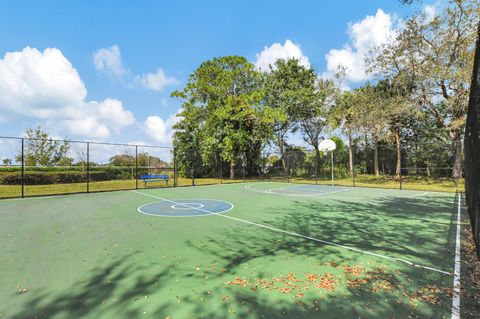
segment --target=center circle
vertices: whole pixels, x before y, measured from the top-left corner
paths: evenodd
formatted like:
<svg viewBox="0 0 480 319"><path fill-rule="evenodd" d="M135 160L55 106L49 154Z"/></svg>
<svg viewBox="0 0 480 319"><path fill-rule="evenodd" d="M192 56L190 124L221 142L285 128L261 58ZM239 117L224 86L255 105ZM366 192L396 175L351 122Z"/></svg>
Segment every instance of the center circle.
<svg viewBox="0 0 480 319"><path fill-rule="evenodd" d="M233 208L233 204L225 201L212 199L182 199L168 200L164 200L148 203L141 206L137 209L140 213L152 216L171 217L192 217L205 216L225 213Z"/></svg>
<svg viewBox="0 0 480 319"><path fill-rule="evenodd" d="M180 204L181 203L177 204L171 205L171 208L182 210L191 210L192 208L195 209L200 209L204 207L206 205L199 203L184 203Z"/></svg>

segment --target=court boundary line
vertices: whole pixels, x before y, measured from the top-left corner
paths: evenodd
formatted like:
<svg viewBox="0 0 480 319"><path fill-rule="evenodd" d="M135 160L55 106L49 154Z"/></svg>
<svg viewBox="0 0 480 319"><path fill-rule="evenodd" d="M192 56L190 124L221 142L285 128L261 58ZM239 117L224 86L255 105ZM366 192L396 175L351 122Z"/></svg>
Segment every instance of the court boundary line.
<svg viewBox="0 0 480 319"><path fill-rule="evenodd" d="M369 255L388 260L395 262L402 263L406 264L412 267L424 269L443 274L447 275L452 276L451 272L446 271L432 267L427 266L414 263L405 259L393 257L372 252L359 249L359 248L343 245L336 243L324 240L277 228L261 224L238 218L232 216L219 214L215 214L203 209L199 208L189 207L188 205L184 205L190 208L195 209L209 213L215 216L222 217L233 220L263 228L278 232L284 233L290 235L317 242L336 247L360 253ZM183 205L182 203L178 203L174 201L154 195L133 190L132 192L142 195L151 197L177 204Z"/></svg>
<svg viewBox="0 0 480 319"><path fill-rule="evenodd" d="M23 198L16 196L0 198L0 202L17 201L22 201L36 199L36 200L41 199L57 198L70 196L85 195L120 192L136 191L138 189L111 189L109 190L101 190L86 192L61 193L57 194L28 195ZM201 184L197 184L194 186L208 187L227 186L250 183L247 186L251 185L253 183L278 183L304 185L318 185L316 184L307 184L294 182L290 183L282 181L265 181L261 180L257 181L253 181L249 180L244 182L227 182L223 183ZM399 189L390 188L374 187L353 186L345 185L336 185L339 187L343 187L349 190L362 189L370 190L375 189L387 191L394 191ZM190 185L178 185L175 187L171 186L167 187L158 187L142 188L138 190L147 189L169 189L173 188L180 189L192 187ZM409 196L406 197L414 197L421 196L428 193L436 193L449 194L449 192L439 191L424 191L424 194ZM421 192L422 190L408 189L403 191L417 192ZM328 186L327 184L317 184L322 185ZM255 191L254 189L250 189L251 191Z"/></svg>
<svg viewBox="0 0 480 319"><path fill-rule="evenodd" d="M304 193L294 193L294 191L291 191L291 193L288 193L289 192L288 188L290 187L287 187L283 188L276 188L268 189L264 191L266 194L270 194L288 196L292 196L297 197L295 196L310 197L314 197L337 193L351 191L348 189L343 189L335 191L329 191L321 193L314 193L310 194ZM287 192L287 193L275 192L275 190L282 190ZM296 187L298 186L292 186L292 188Z"/></svg>
<svg viewBox="0 0 480 319"><path fill-rule="evenodd" d="M351 189L347 189L345 188L340 190L321 193L315 194L296 194L280 193L274 192L275 188L263 190L259 190L249 187L252 185L250 184L244 186L245 189L263 194L272 195L286 196L301 197L316 197L331 194L343 192L351 191ZM317 184L310 184L312 185L306 184L302 184L302 186L313 186ZM276 188L277 189L286 189L290 187L284 187L282 188ZM259 182L262 183L275 183L273 182ZM290 186L293 187L300 187L298 186Z"/></svg>
<svg viewBox="0 0 480 319"><path fill-rule="evenodd" d="M200 215L184 216L176 216L160 215L148 213L141 211L140 209L145 206L150 204L157 203L164 201L166 201L165 199L160 199L162 200L148 203L146 203L138 207L137 210L139 213L151 216L157 217L178 218L204 217L206 216L215 215L220 215L229 211L233 209L234 208L234 204L230 202L221 200L211 199L207 199L213 201L222 202L230 204L230 208L224 211L217 213L211 212ZM174 203L174 205L177 205L184 206L191 209L194 207L191 207L183 203L179 203L171 201L167 202ZM136 190L131 190L131 192L142 194L147 195ZM196 199L199 200L208 200L206 199ZM193 208L195 209L202 209L200 208ZM161 198L156 197L155 198L159 199Z"/></svg>
<svg viewBox="0 0 480 319"><path fill-rule="evenodd" d="M461 312L460 309L461 305L460 301L461 285L461 227L461 202L462 198L461 193L458 193L457 225L456 236L455 254L454 271L453 282L452 305L452 310L451 319L460 319Z"/></svg>
<svg viewBox="0 0 480 319"><path fill-rule="evenodd" d="M269 191L273 189L260 190L250 187L255 183L250 183L246 185L245 184L244 189L255 192L263 194L275 195L296 196L313 197L336 193L344 191L353 191L357 189L372 190L377 189L385 191L402 191L397 189L379 188L354 187L339 185L335 187L344 188L340 191L327 192L319 194L282 194ZM409 196L403 196L409 198L418 197L426 195L430 193L429 191L422 191L424 192L420 194L416 194ZM298 184L304 186L327 186L331 187L330 185L320 184ZM275 183L280 183L287 184L283 182L255 182L260 184ZM421 190L404 190L410 192L422 192ZM280 189L285 189L289 187L285 187L283 188L277 188ZM299 187L297 186L290 186L293 187Z"/></svg>

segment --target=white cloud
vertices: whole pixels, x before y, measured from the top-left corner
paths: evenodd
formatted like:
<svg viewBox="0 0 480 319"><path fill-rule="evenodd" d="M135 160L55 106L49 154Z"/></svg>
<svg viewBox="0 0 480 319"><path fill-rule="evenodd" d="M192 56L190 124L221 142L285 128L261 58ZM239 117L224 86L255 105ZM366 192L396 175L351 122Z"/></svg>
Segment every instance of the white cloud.
<svg viewBox="0 0 480 319"><path fill-rule="evenodd" d="M132 75L130 70L124 67L122 60L120 49L117 45L113 45L108 48L102 48L93 53L93 59L96 70L103 72L112 76L119 80L122 80L127 86L132 87L139 85L145 88L156 91L162 91L166 86L180 83L175 77L168 76L162 68L160 68L154 73L149 73L138 75Z"/></svg>
<svg viewBox="0 0 480 319"><path fill-rule="evenodd" d="M148 73L143 75L139 75L135 77L135 82L139 84L148 89L158 91L162 91L165 86L171 85L178 84L178 80L176 78L167 76L165 72L160 68L159 68L156 73Z"/></svg>
<svg viewBox="0 0 480 319"><path fill-rule="evenodd" d="M370 78L366 71L365 58L370 51L396 38L397 32L394 26L394 18L389 14L379 8L374 16L369 15L360 21L349 25L348 35L349 35L349 43L345 44L343 48L339 49L332 49L327 53L325 57L327 61L327 71L322 75L331 79L341 66L345 69L345 76L347 80L356 82L366 80Z"/></svg>
<svg viewBox="0 0 480 319"><path fill-rule="evenodd" d="M169 116L168 120L164 120L158 116L148 116L144 123L145 131L148 136L154 141L158 143L166 144L171 145L172 141L173 133L174 133L173 126L180 120L176 113Z"/></svg>
<svg viewBox="0 0 480 319"><path fill-rule="evenodd" d="M26 47L20 52L7 52L0 62L0 110L11 115L19 115L40 120L46 120L48 124L54 126L57 131L62 131L79 136L93 138L106 138L111 136L112 132L119 132L122 128L131 124L135 121L132 113L124 109L121 101L114 99L107 99L103 101L86 101L87 91L77 71L59 49L53 48L47 48L42 52L34 48Z"/></svg>
<svg viewBox="0 0 480 319"><path fill-rule="evenodd" d="M90 102L90 104L96 103L96 105L99 111L98 116L105 122L109 124L113 127L114 125L120 128L127 126L134 123L135 121L133 114L129 111L125 111L123 108L123 103L119 100L109 98L100 103L96 102Z"/></svg>
<svg viewBox="0 0 480 319"><path fill-rule="evenodd" d="M109 98L101 102L91 101L86 103L84 108L77 109L71 111L77 113L81 112L84 114L77 114L77 118L61 120L60 123L62 123L65 128L73 134L83 136L89 136L102 139L110 137L112 133L119 133L121 129L134 123L135 120L132 112L124 110L122 102L116 99L111 99Z"/></svg>
<svg viewBox="0 0 480 319"><path fill-rule="evenodd" d="M103 71L116 77L120 78L126 74L127 72L123 65L120 50L116 44L108 48L102 48L95 52L93 55L94 64L96 69L100 71Z"/></svg>
<svg viewBox="0 0 480 319"><path fill-rule="evenodd" d="M0 62L0 108L42 118L46 118L57 113L59 108L77 103L86 97L87 91L78 73L58 49L46 49L43 53L34 48L26 47L20 52L7 52Z"/></svg>
<svg viewBox="0 0 480 319"><path fill-rule="evenodd" d="M263 51L256 54L256 59L255 66L259 69L263 71L269 71L269 65L273 66L276 60L281 59L288 59L295 58L299 60L301 65L308 67L310 66L309 58L303 54L300 46L287 39L283 45L280 43L275 43L268 47L264 47Z"/></svg>
<svg viewBox="0 0 480 319"><path fill-rule="evenodd" d="M425 17L425 22L427 22L427 23L433 20L437 14L437 4L433 4L435 5L425 5L423 8L423 13Z"/></svg>
<svg viewBox="0 0 480 319"><path fill-rule="evenodd" d="M68 130L72 134L78 136L89 137L99 139L104 139L110 137L111 133L108 127L98 121L95 117L90 117L88 116L82 119L72 119L64 120L60 121L62 127Z"/></svg>

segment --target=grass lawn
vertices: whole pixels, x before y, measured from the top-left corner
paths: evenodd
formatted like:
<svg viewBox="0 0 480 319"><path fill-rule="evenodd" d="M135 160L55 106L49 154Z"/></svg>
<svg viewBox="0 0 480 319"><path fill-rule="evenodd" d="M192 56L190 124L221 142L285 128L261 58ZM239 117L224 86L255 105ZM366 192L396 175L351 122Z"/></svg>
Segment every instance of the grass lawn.
<svg viewBox="0 0 480 319"><path fill-rule="evenodd" d="M65 184L31 185L25 185L24 190L25 196L48 195L57 194L80 193L88 192L86 183L67 183ZM89 188L91 192L98 191L121 190L136 189L136 180L114 180L110 181L90 182ZM0 185L0 198L17 197L21 197L21 186L17 185ZM194 185L216 184L220 184L221 180L217 178L197 178ZM178 180L178 186L191 186L193 180L179 177ZM149 183L150 188L153 187L165 187L167 186L165 182L159 182L157 183ZM225 183L234 183L243 182L243 180L238 179L234 180L224 180ZM138 188L141 189L145 188L143 181L138 181ZM173 181L169 181L169 186L173 185Z"/></svg>
<svg viewBox="0 0 480 319"><path fill-rule="evenodd" d="M418 178L404 177L403 182L403 189L408 190L416 190L446 192L456 192L456 190L463 191L464 187L463 179L456 183L451 179L438 179ZM73 193L82 193L87 191L87 187L85 183L70 183L66 184L32 185L25 185L25 196L43 195ZM399 181L393 178L387 177L377 177L369 175L358 175L355 180L355 186L360 187L369 187L399 189ZM92 192L97 191L122 190L135 189L136 185L135 180L116 180L110 181L91 182L89 187ZM0 185L0 198L21 196L21 187L16 185ZM196 178L195 185L215 184L226 183L236 183L243 182L243 179L234 179L236 180L225 179L221 181L219 178ZM335 180L335 184L341 186L352 186L352 180L348 178ZM192 180L180 177L178 179L178 186L192 186ZM289 182L298 183L316 183L316 180L308 179L292 178ZM152 187L163 187L167 186L163 181L156 183L148 183ZM319 180L317 184L330 184L331 180ZM139 181L137 187L141 189L145 188L143 182ZM171 180L169 186L173 185Z"/></svg>
<svg viewBox="0 0 480 319"><path fill-rule="evenodd" d="M448 178L437 178L437 179L422 177L412 177L404 176L402 180L402 188L405 190L416 190L442 192L449 192L464 191L464 180L461 179L456 182L452 179ZM387 189L399 189L400 185L399 180L395 178L383 176L378 177L371 175L359 175L355 177L355 186L360 187L389 188ZM344 186L352 186L353 184L351 178L335 179L335 185ZM315 179L292 179L291 182L306 183L316 183ZM327 185L331 184L331 180L324 180L318 180L318 184Z"/></svg>

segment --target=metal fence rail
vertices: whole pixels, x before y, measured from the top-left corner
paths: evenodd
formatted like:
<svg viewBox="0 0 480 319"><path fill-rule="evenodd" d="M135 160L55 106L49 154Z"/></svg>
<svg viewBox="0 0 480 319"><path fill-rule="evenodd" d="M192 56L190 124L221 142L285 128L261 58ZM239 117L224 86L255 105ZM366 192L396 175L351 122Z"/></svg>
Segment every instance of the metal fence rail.
<svg viewBox="0 0 480 319"><path fill-rule="evenodd" d="M258 154L239 154L232 160L228 161L221 158L220 154L215 154L208 159L203 159L195 151L196 157L189 156L186 152L178 154L173 147L108 143L4 137L0 137L0 198L17 197L139 189L147 187L166 187L189 186L244 182L249 181L280 181L284 182L402 189L448 191L463 190L463 180L451 178L452 170L449 142L435 145L437 151L428 153L423 152L424 146L408 145L400 147L400 163L396 145L359 143L350 147L342 144L331 154L324 154L320 152L299 147L295 147L282 153L274 150L265 150ZM139 177L147 174L168 175L168 180L145 184Z"/></svg>

